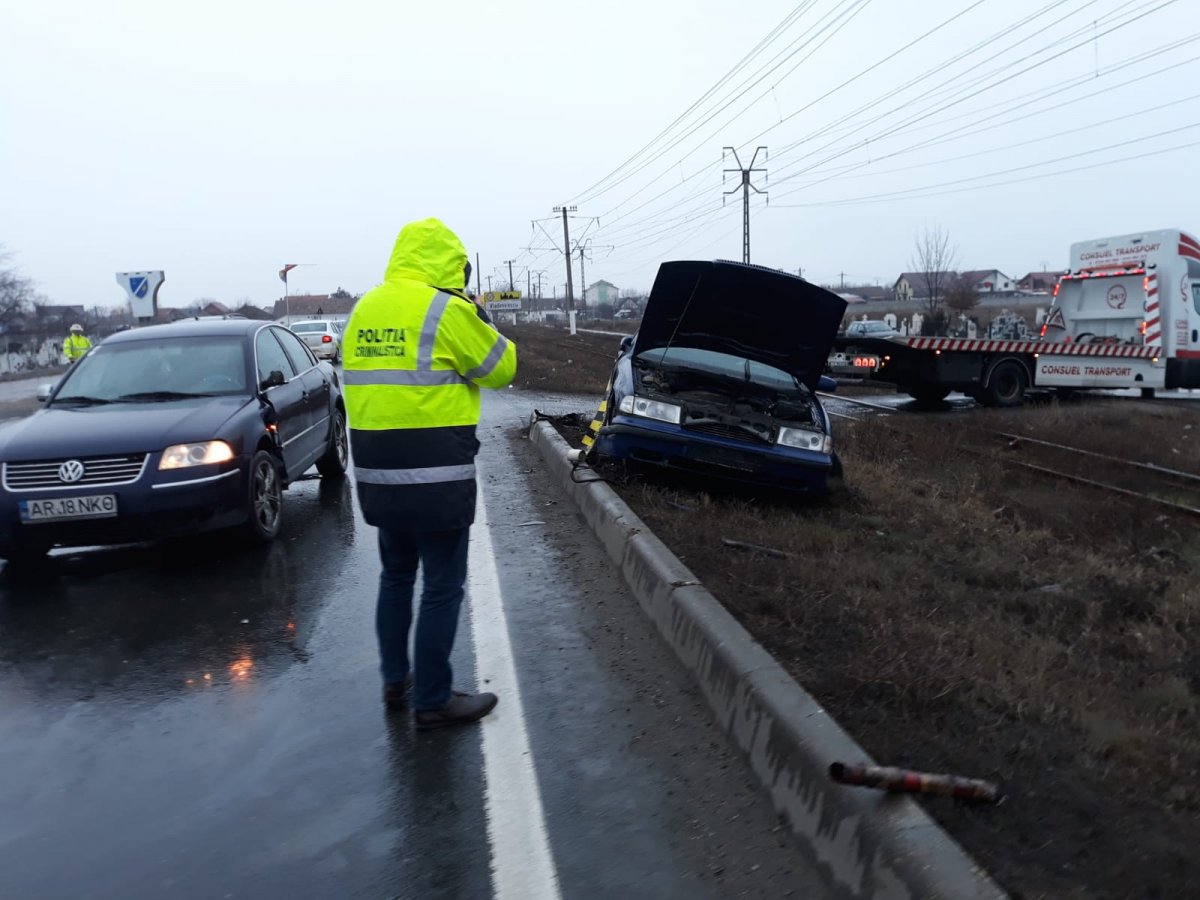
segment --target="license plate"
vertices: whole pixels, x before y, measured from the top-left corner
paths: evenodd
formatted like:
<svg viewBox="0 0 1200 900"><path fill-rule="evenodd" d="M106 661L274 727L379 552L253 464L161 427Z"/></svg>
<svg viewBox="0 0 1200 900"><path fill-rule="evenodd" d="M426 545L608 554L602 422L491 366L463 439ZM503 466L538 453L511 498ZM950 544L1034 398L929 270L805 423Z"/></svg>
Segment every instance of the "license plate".
<svg viewBox="0 0 1200 900"><path fill-rule="evenodd" d="M76 497L20 501L20 515L23 522L30 523L72 519L90 519L116 517L118 515L116 494Z"/></svg>

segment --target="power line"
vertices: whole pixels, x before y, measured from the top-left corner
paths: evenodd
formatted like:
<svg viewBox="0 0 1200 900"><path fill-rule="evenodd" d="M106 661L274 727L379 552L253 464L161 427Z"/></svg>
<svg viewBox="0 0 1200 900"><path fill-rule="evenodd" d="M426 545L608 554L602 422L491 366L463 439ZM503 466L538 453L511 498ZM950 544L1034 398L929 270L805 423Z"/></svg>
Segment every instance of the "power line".
<svg viewBox="0 0 1200 900"><path fill-rule="evenodd" d="M694 125L690 129L657 152L637 168L623 176L608 187L592 195L593 198L617 187L648 167L685 140L743 96L777 69L827 31L836 22L850 13L850 18L836 28L834 35L872 0L838 0L837 6L823 17L818 22L836 13L833 23L827 24L819 29L810 37L803 36L796 41L804 40L800 46L786 55L783 60L750 83L724 101L721 106ZM718 128L717 132L702 140L680 160L685 159L710 140L720 129L728 126L770 92L769 90L756 100L749 104ZM664 174L674 168L674 164L653 179L650 185L662 178ZM837 11L848 4L854 4L846 10ZM780 53L767 64L768 66L783 53ZM829 38L816 48L820 49ZM793 41L784 52L797 42ZM606 217L609 213L603 213L601 217Z"/></svg>
<svg viewBox="0 0 1200 900"><path fill-rule="evenodd" d="M651 148L741 70L756 56L814 5L817 0L806 0L792 9L781 21L725 74L702 95L645 145L606 176L571 199L582 203L588 194L617 174Z"/></svg>
<svg viewBox="0 0 1200 900"><path fill-rule="evenodd" d="M1041 11L1030 16L1020 22L1015 26L1010 26L1006 29L992 36L973 49L955 57L953 61L965 58L985 46L1001 37L1020 25L1026 24L1051 9L1061 5L1068 0L1056 0ZM683 177L679 183L656 195L649 200L644 202L631 210L629 210L617 217L617 221L643 208L673 192L681 185L704 173L708 169L702 168L695 171L689 175ZM921 41L927 38L955 19L961 14L957 14L949 19L948 19L926 32L915 41L904 46L910 48ZM949 63L944 63L939 67L930 70L923 75L911 81L910 84L918 83L921 80L931 77L943 68L948 67ZM643 192L658 179L656 178L633 195L620 203L609 212L614 211L622 205L635 198L638 194ZM755 136L754 140L757 140L767 133L773 130L786 119L784 119ZM864 71L860 75L877 67L880 63L876 63ZM831 91L823 95L821 99L827 98L835 91ZM682 159L671 165L671 169L682 162ZM876 104L882 101L892 94L888 94L882 99L875 101ZM1089 0L1089 4L1097 2L1099 0ZM603 217L607 220L608 213L605 213ZM890 58L896 54L890 54L888 58ZM695 150L691 150L687 155L689 155ZM791 119L791 116L786 117ZM660 174L659 178L663 177Z"/></svg>
<svg viewBox="0 0 1200 900"><path fill-rule="evenodd" d="M982 185L977 185L940 190L972 179L961 179L911 190L926 192L903 197L908 192L889 192L839 200L821 201L799 204L776 204L776 208L803 208L848 205L895 200L908 200L1004 186L1084 171L1125 162L1132 161L1199 146L1200 140L1180 145L1080 166ZM1123 143L1136 143L1159 135L1152 135ZM1200 123L1171 130L1175 132L1197 127ZM1000 172L976 177L981 178L994 177L1004 173ZM1112 145L1112 147L1100 148L1089 153L1100 152L1120 145ZM1027 166L1005 171L1016 171L1031 167ZM1047 162L1035 165L1051 164Z"/></svg>
<svg viewBox="0 0 1200 900"><path fill-rule="evenodd" d="M898 124L890 126L864 139L853 147L834 151L830 155L800 171L778 179L776 184L781 184L882 138L897 134L914 124L958 105L963 102L1022 76L1090 43L1095 38L1089 38L1059 52L1057 57L1046 56L1045 47L1019 58L1018 63L1040 56L1039 60L1024 68L1013 72L1010 66L995 70L973 80L976 85L985 78L1005 73L1001 78L964 96L944 103L935 109L923 111ZM795 160L780 167L780 171L793 167L809 157L834 146L838 141L833 141ZM1113 26L1096 36L1104 36L1126 27L1141 19L1140 15ZM906 107L897 107L861 126L858 131ZM1166 0L1145 15L1149 15L1179 0ZM943 82L921 96L929 96L950 82Z"/></svg>

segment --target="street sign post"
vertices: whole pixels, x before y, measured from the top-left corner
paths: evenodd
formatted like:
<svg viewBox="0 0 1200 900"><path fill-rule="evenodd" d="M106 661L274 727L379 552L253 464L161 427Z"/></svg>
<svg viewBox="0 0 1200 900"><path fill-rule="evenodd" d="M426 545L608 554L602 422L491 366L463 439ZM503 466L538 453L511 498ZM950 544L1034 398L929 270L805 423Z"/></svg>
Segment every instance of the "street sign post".
<svg viewBox="0 0 1200 900"><path fill-rule="evenodd" d="M146 271L126 272L116 272L117 283L126 291L133 315L138 319L140 324L146 324L154 318L157 307L157 294L165 278L164 270L150 270Z"/></svg>
<svg viewBox="0 0 1200 900"><path fill-rule="evenodd" d="M493 291L484 293L483 298L485 306L488 311L519 311L522 307L521 298L522 292L517 290L509 291Z"/></svg>

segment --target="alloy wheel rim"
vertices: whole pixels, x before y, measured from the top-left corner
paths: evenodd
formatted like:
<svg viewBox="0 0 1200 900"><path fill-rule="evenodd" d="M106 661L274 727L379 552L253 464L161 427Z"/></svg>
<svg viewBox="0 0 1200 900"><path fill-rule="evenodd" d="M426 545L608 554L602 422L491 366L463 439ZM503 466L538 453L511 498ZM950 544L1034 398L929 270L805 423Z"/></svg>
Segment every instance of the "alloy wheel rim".
<svg viewBox="0 0 1200 900"><path fill-rule="evenodd" d="M278 521L281 506L278 485L278 477L275 468L270 462L263 460L257 466L254 478L254 507L257 520L262 528L267 531L273 530Z"/></svg>
<svg viewBox="0 0 1200 900"><path fill-rule="evenodd" d="M344 468L348 461L348 441L346 433L345 415L339 411L336 415L335 424L335 444L337 457L340 465Z"/></svg>

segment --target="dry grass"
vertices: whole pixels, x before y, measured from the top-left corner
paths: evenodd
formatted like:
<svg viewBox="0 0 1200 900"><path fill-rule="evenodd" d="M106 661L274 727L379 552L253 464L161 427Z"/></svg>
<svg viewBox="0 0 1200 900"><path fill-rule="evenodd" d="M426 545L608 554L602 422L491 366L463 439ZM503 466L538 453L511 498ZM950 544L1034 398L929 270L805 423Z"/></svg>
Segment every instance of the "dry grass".
<svg viewBox="0 0 1200 900"><path fill-rule="evenodd" d="M883 763L999 780L1008 795L1000 806L974 808L935 798L925 806L1017 897L1200 897L1200 602L1195 587L1200 549L1192 538L1197 521L1070 483L1050 481L964 449L978 446L982 430L1002 430L1197 473L1195 412L1176 406L1097 401L905 418L901 430L879 421L837 422L834 430L851 488L828 501L795 505L748 500L610 476L619 492L759 640ZM607 366L575 383L578 390L598 398L608 373ZM784 550L787 558L730 549L722 537ZM557 367L553 388L568 392L570 368ZM538 369L536 343L522 355L522 365Z"/></svg>
<svg viewBox="0 0 1200 900"><path fill-rule="evenodd" d="M935 800L928 807L1008 889L1025 896L1184 896L1200 886L1200 864L1192 851L1200 842L1200 640L1190 522L1160 516L1083 489L1047 484L957 452L953 425L940 425L914 435L885 432L867 421L838 429L851 494L825 503L796 507L762 505L638 483L618 487L636 510L796 677L883 763L1000 780L1009 796L1000 808L970 809ZM1042 437L1067 442L1090 429L1069 410L1040 418ZM789 551L791 559L740 553L721 546L722 536Z"/></svg>
<svg viewBox="0 0 1200 900"><path fill-rule="evenodd" d="M565 328L536 325L505 326L502 332L516 342L518 351L518 372L514 384L518 387L531 390L587 394L599 399L604 393L621 338L610 336L581 333L571 337Z"/></svg>

